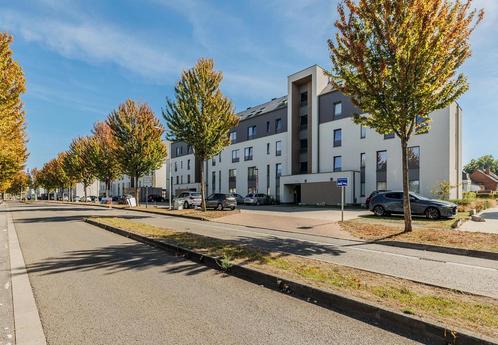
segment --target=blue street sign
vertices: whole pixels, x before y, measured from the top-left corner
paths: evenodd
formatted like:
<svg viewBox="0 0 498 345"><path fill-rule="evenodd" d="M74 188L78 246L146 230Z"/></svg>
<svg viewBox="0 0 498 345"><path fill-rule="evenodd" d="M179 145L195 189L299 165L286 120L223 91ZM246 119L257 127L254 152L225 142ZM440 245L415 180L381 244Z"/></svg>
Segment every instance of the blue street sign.
<svg viewBox="0 0 498 345"><path fill-rule="evenodd" d="M336 185L339 187L347 187L348 185L348 178L346 177L340 177L342 178L337 178Z"/></svg>

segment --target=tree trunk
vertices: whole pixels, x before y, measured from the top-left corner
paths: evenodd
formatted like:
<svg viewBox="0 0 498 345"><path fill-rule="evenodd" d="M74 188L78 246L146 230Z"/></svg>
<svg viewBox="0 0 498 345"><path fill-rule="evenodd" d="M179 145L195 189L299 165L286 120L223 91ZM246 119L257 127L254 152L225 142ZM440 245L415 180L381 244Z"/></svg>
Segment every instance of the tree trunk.
<svg viewBox="0 0 498 345"><path fill-rule="evenodd" d="M85 183L83 183L84 189L84 199L86 202L87 194L87 184Z"/></svg>
<svg viewBox="0 0 498 345"><path fill-rule="evenodd" d="M404 232L412 232L412 223L411 208L409 192L409 186L408 163L408 149L407 144L408 146L407 140L401 138L402 160L402 165L403 187L403 203L404 217L405 227Z"/></svg>
<svg viewBox="0 0 498 345"><path fill-rule="evenodd" d="M136 203L138 207L139 205L139 195L138 180L138 176L136 176L134 177L135 183L135 193Z"/></svg>
<svg viewBox="0 0 498 345"><path fill-rule="evenodd" d="M105 187L106 191L105 189L106 198L109 197L110 184L110 180L108 179L106 179L105 182Z"/></svg>
<svg viewBox="0 0 498 345"><path fill-rule="evenodd" d="M200 174L201 180L200 178L201 184L200 190L201 196L201 208L204 213L206 211L205 196L205 187L204 172L205 174L204 167L204 163L205 165L204 159L201 159L200 162Z"/></svg>

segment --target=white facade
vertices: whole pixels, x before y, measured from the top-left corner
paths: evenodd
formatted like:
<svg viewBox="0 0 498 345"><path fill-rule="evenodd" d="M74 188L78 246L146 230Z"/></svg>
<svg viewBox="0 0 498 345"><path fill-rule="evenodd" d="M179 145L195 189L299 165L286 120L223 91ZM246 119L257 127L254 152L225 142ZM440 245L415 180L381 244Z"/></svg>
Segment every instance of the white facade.
<svg viewBox="0 0 498 345"><path fill-rule="evenodd" d="M243 195L254 191L271 195L285 203L295 202L336 204L341 190L335 187L337 177L348 177L349 184L345 192L346 204L361 204L371 192L379 189L402 190L401 147L399 139L386 137L368 128L363 130L352 121L353 114L359 112L348 98L332 88L323 68L315 65L288 77L288 95L238 113L242 120L234 131L234 143L225 148L219 155L204 163L205 173L206 193L237 193ZM441 182L448 181L451 187L450 198L462 198L462 111L456 103L432 114L429 133L413 135L408 145L414 154L410 171L411 187L423 195L431 197ZM173 193L186 190L200 190L199 168L194 155L185 144L173 142L171 154ZM252 159L245 160L244 150L252 146ZM257 178L248 176L249 168L257 168ZM275 153L276 142L280 142L282 148L279 156ZM377 164L378 155L386 160L386 165ZM233 150L238 150L238 161L231 158ZM276 122L282 118L284 122L278 132ZM230 170L235 171L236 177L229 178ZM280 178L276 174L277 164L281 170Z"/></svg>

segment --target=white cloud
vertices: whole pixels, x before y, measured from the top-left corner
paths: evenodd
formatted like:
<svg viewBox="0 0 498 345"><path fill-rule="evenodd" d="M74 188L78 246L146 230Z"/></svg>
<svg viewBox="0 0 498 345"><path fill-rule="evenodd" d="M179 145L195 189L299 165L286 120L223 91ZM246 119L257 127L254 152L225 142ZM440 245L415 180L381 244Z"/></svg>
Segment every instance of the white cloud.
<svg viewBox="0 0 498 345"><path fill-rule="evenodd" d="M182 68L184 64L164 50L151 47L140 39L132 34L107 24L105 25L87 20L79 23L66 21L43 19L34 17L22 16L14 12L5 12L0 15L0 19L4 27L19 33L25 40L41 44L57 52L65 57L100 63L110 62L144 77L157 81L177 73Z"/></svg>

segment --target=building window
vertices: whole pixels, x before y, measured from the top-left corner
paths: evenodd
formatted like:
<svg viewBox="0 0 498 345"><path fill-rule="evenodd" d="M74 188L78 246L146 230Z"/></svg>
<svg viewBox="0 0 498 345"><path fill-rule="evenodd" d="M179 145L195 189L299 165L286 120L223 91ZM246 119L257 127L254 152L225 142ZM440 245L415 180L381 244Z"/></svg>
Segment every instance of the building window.
<svg viewBox="0 0 498 345"><path fill-rule="evenodd" d="M212 173L212 193L215 193L216 191L216 173L214 170Z"/></svg>
<svg viewBox="0 0 498 345"><path fill-rule="evenodd" d="M218 192L221 193L221 169L218 173Z"/></svg>
<svg viewBox="0 0 498 345"><path fill-rule="evenodd" d="M237 132L233 131L235 132L230 132L230 140L232 144L233 144L237 142Z"/></svg>
<svg viewBox="0 0 498 345"><path fill-rule="evenodd" d="M176 179L176 183L178 186L179 182L179 177L177 174Z"/></svg>
<svg viewBox="0 0 498 345"><path fill-rule="evenodd" d="M267 195L270 195L271 194L270 189L270 166L268 163L267 168L267 186L266 191Z"/></svg>
<svg viewBox="0 0 498 345"><path fill-rule="evenodd" d="M360 196L363 197L366 195L365 187L366 185L366 155L365 153L361 153L360 156Z"/></svg>
<svg viewBox="0 0 498 345"><path fill-rule="evenodd" d="M232 163L240 162L239 161L239 151L238 149L236 150L232 150Z"/></svg>
<svg viewBox="0 0 498 345"><path fill-rule="evenodd" d="M221 163L221 151L218 155L218 162Z"/></svg>
<svg viewBox="0 0 498 345"><path fill-rule="evenodd" d="M187 154L188 154L192 153L192 147L193 146L189 145L187 147Z"/></svg>
<svg viewBox="0 0 498 345"><path fill-rule="evenodd" d="M183 169L183 161L184 160L180 161L180 169Z"/></svg>
<svg viewBox="0 0 498 345"><path fill-rule="evenodd" d="M307 152L308 144L308 140L306 139L301 139L300 142L300 153L304 153Z"/></svg>
<svg viewBox="0 0 498 345"><path fill-rule="evenodd" d="M247 140L250 140L255 138L256 134L256 126L251 126L247 128Z"/></svg>
<svg viewBox="0 0 498 345"><path fill-rule="evenodd" d="M191 166L190 162L191 162L189 158L187 161L187 170L190 170Z"/></svg>
<svg viewBox="0 0 498 345"><path fill-rule="evenodd" d="M302 115L304 116L300 116L300 128L299 126L300 130L302 130L307 129L308 121L308 116L306 115Z"/></svg>
<svg viewBox="0 0 498 345"><path fill-rule="evenodd" d="M334 118L338 118L342 116L342 102L337 102L333 104L334 110Z"/></svg>
<svg viewBox="0 0 498 345"><path fill-rule="evenodd" d="M187 175L187 183L190 184L191 182L191 175L189 175L191 174Z"/></svg>
<svg viewBox="0 0 498 345"><path fill-rule="evenodd" d="M282 141L277 141L276 144L276 156L281 156L282 154Z"/></svg>
<svg viewBox="0 0 498 345"><path fill-rule="evenodd" d="M384 134L384 139L391 139L395 138L395 134L394 132L390 132L392 133Z"/></svg>
<svg viewBox="0 0 498 345"><path fill-rule="evenodd" d="M232 193L236 193L236 169L229 169L229 175L228 173L229 179L228 177L229 192Z"/></svg>
<svg viewBox="0 0 498 345"><path fill-rule="evenodd" d="M183 184L183 175L181 175L180 178L180 183Z"/></svg>
<svg viewBox="0 0 498 345"><path fill-rule="evenodd" d="M177 158L180 154L180 147L176 147L175 151L175 155Z"/></svg>
<svg viewBox="0 0 498 345"><path fill-rule="evenodd" d="M216 166L216 161L214 157L212 159L212 166Z"/></svg>
<svg viewBox="0 0 498 345"><path fill-rule="evenodd" d="M248 170L248 193L257 193L258 175L258 169L255 167L249 167Z"/></svg>
<svg viewBox="0 0 498 345"><path fill-rule="evenodd" d="M308 102L308 93L309 92L305 91L300 94L300 106L306 106Z"/></svg>
<svg viewBox="0 0 498 345"><path fill-rule="evenodd" d="M277 133L281 131L282 131L283 128L282 121L280 118L275 120L275 132Z"/></svg>
<svg viewBox="0 0 498 345"><path fill-rule="evenodd" d="M308 170L308 166L307 162L300 162L300 173L302 174L306 174Z"/></svg>
<svg viewBox="0 0 498 345"><path fill-rule="evenodd" d="M247 161L252 160L253 158L253 147L247 147L245 148L244 149L244 160Z"/></svg>
<svg viewBox="0 0 498 345"><path fill-rule="evenodd" d="M366 127L362 125L360 125L360 139L362 139L366 138Z"/></svg>
<svg viewBox="0 0 498 345"><path fill-rule="evenodd" d="M277 163L275 167L275 196L277 199L278 201L280 198L280 178L282 175L282 165L281 163Z"/></svg>
<svg viewBox="0 0 498 345"><path fill-rule="evenodd" d="M335 129L333 133L333 146L336 147L340 147L342 144L342 130L340 129Z"/></svg>
<svg viewBox="0 0 498 345"><path fill-rule="evenodd" d="M429 118L425 118L419 115L417 115L416 120L416 125L415 134L427 134L430 121L430 119Z"/></svg>
<svg viewBox="0 0 498 345"><path fill-rule="evenodd" d="M184 154L183 153L183 146L180 146L180 155Z"/></svg>
<svg viewBox="0 0 498 345"><path fill-rule="evenodd" d="M270 131L270 121L267 121L266 124L266 132L269 133Z"/></svg>
<svg viewBox="0 0 498 345"><path fill-rule="evenodd" d="M267 153L269 156L270 152L270 143L267 143L266 148Z"/></svg>
<svg viewBox="0 0 498 345"><path fill-rule="evenodd" d="M408 147L408 166L409 184L409 190L416 193L420 193L420 149L419 145L414 147Z"/></svg>
<svg viewBox="0 0 498 345"><path fill-rule="evenodd" d="M174 167L174 171L177 172L178 168L177 162L175 160Z"/></svg>
<svg viewBox="0 0 498 345"><path fill-rule="evenodd" d="M387 190L387 151L377 151L376 164L376 190L378 191Z"/></svg>
<svg viewBox="0 0 498 345"><path fill-rule="evenodd" d="M333 159L333 170L334 172L338 172L342 171L342 156L335 156Z"/></svg>

